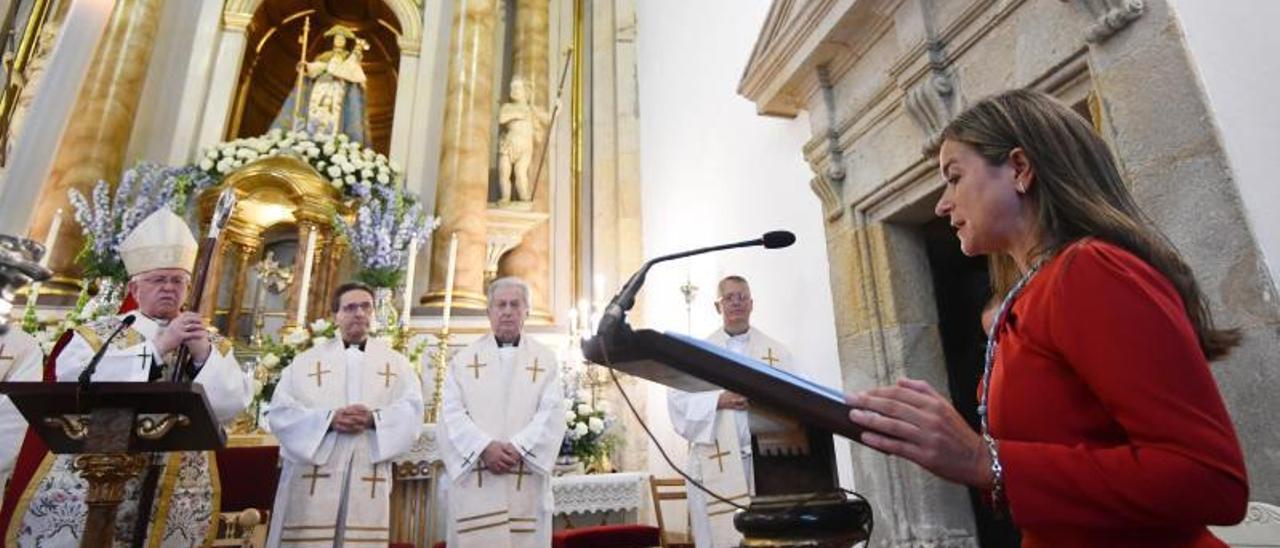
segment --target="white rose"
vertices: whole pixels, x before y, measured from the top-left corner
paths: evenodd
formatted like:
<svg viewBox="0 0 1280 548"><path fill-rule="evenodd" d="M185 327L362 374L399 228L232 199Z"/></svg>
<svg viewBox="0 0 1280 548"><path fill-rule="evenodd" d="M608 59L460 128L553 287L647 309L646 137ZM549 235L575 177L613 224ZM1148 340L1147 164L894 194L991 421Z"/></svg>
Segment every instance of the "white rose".
<svg viewBox="0 0 1280 548"><path fill-rule="evenodd" d="M214 165L213 161L206 157L206 158L202 159L199 164L199 168L204 171L208 171L213 169Z"/></svg>
<svg viewBox="0 0 1280 548"><path fill-rule="evenodd" d="M574 428L571 427L567 429L566 434L570 440L576 440L582 436L578 434Z"/></svg>
<svg viewBox="0 0 1280 548"><path fill-rule="evenodd" d="M313 147L307 149L305 153L307 157L311 158L315 158L319 157L320 153L318 149Z"/></svg>
<svg viewBox="0 0 1280 548"><path fill-rule="evenodd" d="M383 173L379 173L376 177L377 182L381 184L385 185L389 183L389 177Z"/></svg>
<svg viewBox="0 0 1280 548"><path fill-rule="evenodd" d="M349 161L346 155L339 153L340 154L335 154L331 156L330 160L335 164L341 165L346 163Z"/></svg>
<svg viewBox="0 0 1280 548"><path fill-rule="evenodd" d="M349 137L345 134L340 132L337 136L337 140L342 143L346 143L349 141Z"/></svg>
<svg viewBox="0 0 1280 548"><path fill-rule="evenodd" d="M360 170L360 177L365 180L374 178L374 172L370 169L364 168Z"/></svg>
<svg viewBox="0 0 1280 548"><path fill-rule="evenodd" d="M264 366L269 368L274 367L280 363L280 357L273 353L268 353L263 355L260 359L260 363Z"/></svg>
<svg viewBox="0 0 1280 548"><path fill-rule="evenodd" d="M312 342L312 346L319 346L324 344L328 341L328 337L319 336L311 339Z"/></svg>
<svg viewBox="0 0 1280 548"><path fill-rule="evenodd" d="M344 162L346 163L341 163L341 167L344 173L351 174L355 172L356 170L355 166L349 162Z"/></svg>
<svg viewBox="0 0 1280 548"><path fill-rule="evenodd" d="M308 340L309 338L309 334L302 330L296 330L289 333L284 339L284 343L292 346L296 346Z"/></svg>
<svg viewBox="0 0 1280 548"><path fill-rule="evenodd" d="M336 165L330 165L326 172L331 178L336 179L342 176L342 171L340 167Z"/></svg>
<svg viewBox="0 0 1280 548"><path fill-rule="evenodd" d="M327 141L321 146L321 150L327 155L331 156L336 152L336 148L333 142Z"/></svg>
<svg viewBox="0 0 1280 548"><path fill-rule="evenodd" d="M589 430L588 425L582 422L578 422L575 426L573 431L579 438L588 434Z"/></svg>
<svg viewBox="0 0 1280 548"><path fill-rule="evenodd" d="M565 412L566 424L572 424L576 418L576 414L571 410Z"/></svg>
<svg viewBox="0 0 1280 548"><path fill-rule="evenodd" d="M357 180L354 175L346 175L345 180L346 184L354 184L358 181Z"/></svg>
<svg viewBox="0 0 1280 548"><path fill-rule="evenodd" d="M604 429L604 422L600 419L596 417L591 417L588 421L588 425L590 432L596 434L600 434Z"/></svg>
<svg viewBox="0 0 1280 548"><path fill-rule="evenodd" d="M328 329L331 325L329 321L323 318L313 321L310 325L310 329L314 332L322 332Z"/></svg>
<svg viewBox="0 0 1280 548"><path fill-rule="evenodd" d="M585 403L577 404L576 410L577 414L581 416L586 416L592 414L592 409L589 405Z"/></svg>

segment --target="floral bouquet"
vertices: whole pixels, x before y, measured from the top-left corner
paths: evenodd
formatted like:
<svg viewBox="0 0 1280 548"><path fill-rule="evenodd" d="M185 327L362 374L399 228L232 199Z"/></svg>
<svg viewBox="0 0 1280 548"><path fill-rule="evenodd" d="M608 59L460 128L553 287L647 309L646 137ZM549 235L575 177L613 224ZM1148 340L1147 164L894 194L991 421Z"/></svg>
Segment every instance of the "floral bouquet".
<svg viewBox="0 0 1280 548"><path fill-rule="evenodd" d="M358 270L356 277L361 281L375 288L393 288L402 284L410 252L410 244L415 241L422 246L439 223L437 218L426 213L421 203L406 193L394 190L380 199L364 199L358 209L354 223L350 223L340 215L334 214L333 221L336 231L345 238L354 252Z"/></svg>
<svg viewBox="0 0 1280 548"><path fill-rule="evenodd" d="M253 383L254 395L252 405L255 417L261 416L267 403L271 400L284 368L288 366L298 354L314 346L325 343L336 334L336 326L327 320L321 318L311 323L308 329L297 329L288 333L278 342L269 336L265 337L259 354L254 365Z"/></svg>
<svg viewBox="0 0 1280 548"><path fill-rule="evenodd" d="M565 417L567 428L560 455L571 455L586 464L588 470L602 471L610 453L618 446L619 440L617 436L608 431L616 420L601 401L595 408L583 399L576 397L565 399L566 411Z"/></svg>
<svg viewBox="0 0 1280 548"><path fill-rule="evenodd" d="M341 133L334 136L314 137L306 131L286 131L276 128L261 136L239 139L215 145L207 149L198 164L199 169L218 180L239 168L260 158L281 155L292 155L305 161L347 197L367 199L381 189L394 189L402 177L402 168L395 162Z"/></svg>

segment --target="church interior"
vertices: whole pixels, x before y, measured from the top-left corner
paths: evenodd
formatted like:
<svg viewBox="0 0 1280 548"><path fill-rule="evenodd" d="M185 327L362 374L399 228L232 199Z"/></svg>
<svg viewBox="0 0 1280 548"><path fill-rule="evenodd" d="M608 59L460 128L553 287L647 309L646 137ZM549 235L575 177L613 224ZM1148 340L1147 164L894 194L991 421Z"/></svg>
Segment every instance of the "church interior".
<svg viewBox="0 0 1280 548"><path fill-rule="evenodd" d="M982 315L994 298L992 261L964 253L953 226L934 209L948 185L939 174L938 149L949 121L987 96L1022 87L1044 93L1084 118L1109 149L1138 205L1191 267L1217 324L1238 329L1242 342L1227 358L1208 364L1236 432L1248 475L1248 513L1242 523L1209 529L1234 546L1280 546L1280 371L1273 357L1280 353L1280 223L1272 213L1280 114L1267 103L1280 69L1254 59L1280 44L1266 24L1280 16L1280 4L1259 0L1223 4L1181 0L118 0L0 0L0 253L0 307L11 332L29 335L42 359L66 348L65 334L138 306L120 246L145 217L164 207L181 217L200 245L186 306L227 347L249 382L248 404L223 430L207 466L214 469L207 546L267 546L284 450L268 419L283 373L298 357L342 337L335 290L354 279L372 288L371 334L407 358L423 408L411 449L388 459L390 509L385 544L435 547L449 538L449 490L442 439L448 376L476 375L455 358L491 333L494 280L524 280L524 335L553 351L566 430L549 479L555 546L622 546L640 534L639 546L692 546L697 512L682 474L696 461L719 470L685 438L669 386L597 356L615 322L614 295L631 290L637 306L621 316L630 328L680 342L726 332L726 277L746 279L749 321L789 350L790 372L833 398L910 378L928 381L977 431L987 334ZM796 454L770 455L761 429L753 488L795 493L796 486L865 505L875 524L854 523L842 546L1019 546L1018 526L989 507L981 490L940 480L924 469L806 420L785 417L778 428L806 440ZM16 391L0 408L18 423L0 438L0 479L20 481L22 441L55 421L72 438L72 414L30 426ZM796 243L708 253L655 264L647 276L631 277L655 257L755 238L784 229ZM9 486L0 523L4 546L35 545L18 529L31 495ZM20 378L0 334L0 395L11 381L53 381L53 359Z"/></svg>

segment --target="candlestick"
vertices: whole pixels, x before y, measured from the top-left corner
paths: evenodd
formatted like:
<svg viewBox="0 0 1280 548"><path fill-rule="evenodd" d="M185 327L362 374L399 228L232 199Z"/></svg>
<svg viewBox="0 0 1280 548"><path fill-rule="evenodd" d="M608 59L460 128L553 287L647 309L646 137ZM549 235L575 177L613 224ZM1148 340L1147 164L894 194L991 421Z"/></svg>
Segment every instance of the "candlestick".
<svg viewBox="0 0 1280 548"><path fill-rule="evenodd" d="M314 259L315 247L317 235L317 228L313 226L309 226L309 234L307 239L304 257L303 274L300 285L300 291L298 299L297 320L299 328L305 328L307 320L307 309L309 294L309 287Z"/></svg>
<svg viewBox="0 0 1280 548"><path fill-rule="evenodd" d="M419 243L416 235L411 239L405 277L402 313L400 317L401 325L408 325L411 312L413 295L413 286L415 270L416 257Z"/></svg>
<svg viewBox="0 0 1280 548"><path fill-rule="evenodd" d="M449 329L456 264L458 241L458 236L455 231L451 236L449 250L445 289L445 295L442 326L443 324L443 332L447 334Z"/></svg>

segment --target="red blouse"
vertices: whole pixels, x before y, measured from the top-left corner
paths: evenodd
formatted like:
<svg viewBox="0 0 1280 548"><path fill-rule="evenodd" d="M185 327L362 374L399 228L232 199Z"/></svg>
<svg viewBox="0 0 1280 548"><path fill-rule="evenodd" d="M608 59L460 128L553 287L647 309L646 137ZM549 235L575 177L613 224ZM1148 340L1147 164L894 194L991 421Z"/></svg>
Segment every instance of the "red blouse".
<svg viewBox="0 0 1280 548"><path fill-rule="evenodd" d="M1044 265L1015 301L1009 317L997 335L999 344L990 392L991 431L999 443L1007 500L1014 523L1023 531L1023 547L1062 546L1226 546L1210 534L1205 524L1234 524L1244 517L1248 491L1244 461L1233 427L1178 293L1163 275L1132 254L1112 244L1092 239L1073 244Z"/></svg>

